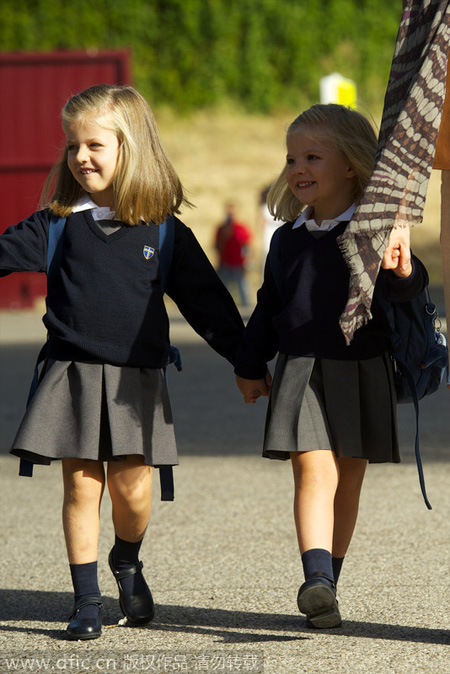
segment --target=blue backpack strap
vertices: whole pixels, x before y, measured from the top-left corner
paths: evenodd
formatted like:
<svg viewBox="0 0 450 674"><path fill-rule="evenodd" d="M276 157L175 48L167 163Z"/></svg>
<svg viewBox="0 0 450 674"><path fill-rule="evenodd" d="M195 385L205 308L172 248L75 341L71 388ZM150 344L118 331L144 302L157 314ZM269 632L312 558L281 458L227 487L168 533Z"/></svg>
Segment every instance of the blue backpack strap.
<svg viewBox="0 0 450 674"><path fill-rule="evenodd" d="M59 259L61 251L61 246L57 247L61 240L66 220L66 218L58 217L52 214L49 223L47 257L47 277L52 263L55 258ZM39 379L39 366L45 360L47 351L47 344L44 344L39 353L36 363L32 382L30 388L26 406L29 405L38 385ZM33 473L33 464L30 460L20 459L19 470L19 476L25 476L32 477ZM58 255L54 255L58 249Z"/></svg>
<svg viewBox="0 0 450 674"><path fill-rule="evenodd" d="M161 501L174 501L174 489L173 468L170 464L169 466L159 466L161 497Z"/></svg>
<svg viewBox="0 0 450 674"><path fill-rule="evenodd" d="M425 486L425 482L419 444L419 404L415 382L408 368L405 370L406 374L410 387L411 395L415 410L415 419L416 423L415 438L415 456L422 496L427 507L429 510L433 509L428 499Z"/></svg>
<svg viewBox="0 0 450 674"><path fill-rule="evenodd" d="M415 444L414 442L415 457L421 491L425 504L430 511L432 508L427 496L420 450L419 404L419 398L416 383L413 375L408 365L398 352L402 346L402 341L397 331L394 309L392 304L381 294L378 298L378 302L382 309L388 322L391 331L390 340L390 354L396 363L396 367L400 366L402 375L407 381L409 393L408 401L413 403L415 411ZM425 296L429 290L427 285ZM402 399L397 402L404 402Z"/></svg>
<svg viewBox="0 0 450 674"><path fill-rule="evenodd" d="M167 284L172 262L174 245L174 217L170 215L158 228L159 236L159 257L161 280L161 286L163 294L166 292Z"/></svg>
<svg viewBox="0 0 450 674"><path fill-rule="evenodd" d="M161 287L163 294L166 292L167 284L172 262L174 245L174 217L170 214L165 221L158 227L159 235L159 256L161 280ZM177 346L170 345L169 352L169 356L167 364L174 364L178 371L182 371L182 364L181 353Z"/></svg>
<svg viewBox="0 0 450 674"><path fill-rule="evenodd" d="M158 227L159 235L159 257L161 281L161 286L163 294L166 290L172 262L174 245L174 217L170 214L165 221ZM160 477L161 501L174 501L174 491L173 466L161 466L159 469ZM168 364L173 363L180 372L182 368L181 353L177 347L170 345Z"/></svg>
<svg viewBox="0 0 450 674"><path fill-rule="evenodd" d="M58 245L62 240L62 236L67 218L64 218L52 215L50 219L49 226L47 258L47 276L48 276L52 262L55 261L55 264L60 261L62 246Z"/></svg>

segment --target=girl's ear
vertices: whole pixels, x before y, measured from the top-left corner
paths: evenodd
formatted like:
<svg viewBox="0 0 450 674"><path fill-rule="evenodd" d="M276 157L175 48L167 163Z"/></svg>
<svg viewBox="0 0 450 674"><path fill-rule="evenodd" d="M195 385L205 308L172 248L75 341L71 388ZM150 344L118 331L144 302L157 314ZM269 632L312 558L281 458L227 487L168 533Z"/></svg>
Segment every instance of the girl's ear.
<svg viewBox="0 0 450 674"><path fill-rule="evenodd" d="M346 177L350 179L356 177L356 171L350 166L348 166L347 169L346 173Z"/></svg>

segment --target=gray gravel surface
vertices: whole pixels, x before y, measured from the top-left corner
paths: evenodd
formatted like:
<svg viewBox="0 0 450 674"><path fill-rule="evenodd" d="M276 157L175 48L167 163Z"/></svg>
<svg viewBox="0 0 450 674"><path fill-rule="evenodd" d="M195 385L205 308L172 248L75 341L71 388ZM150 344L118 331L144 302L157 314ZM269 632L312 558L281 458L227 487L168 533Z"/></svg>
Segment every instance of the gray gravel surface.
<svg viewBox="0 0 450 674"><path fill-rule="evenodd" d="M105 602L104 636L92 642L66 642L64 633L73 600L61 526L61 466L36 467L34 479L17 478L17 461L6 453L22 412L36 354L44 336L38 313L0 313L0 473L1 477L0 674L12 671L121 672L265 672L269 674L311 673L442 674L450 673L449 512L449 450L450 392L444 388L421 404L421 442L427 488L433 510L428 512L421 498L413 454L414 418L409 405L399 408L403 463L399 466L375 465L369 468L363 492L359 522L339 583L339 599L344 621L342 629L321 631L307 630L296 606L296 595L302 576L292 515L292 481L289 463L268 461L259 458L266 401L246 407L235 389L231 367L200 341L176 313L173 317L172 341L183 348L184 372L168 374L180 453L180 466L175 469L176 502L159 502L159 484L155 478L153 515L141 555L157 606L153 624L139 629L118 625L121 616L115 584L106 561L113 539L109 495L104 496L99 556L99 578Z"/></svg>

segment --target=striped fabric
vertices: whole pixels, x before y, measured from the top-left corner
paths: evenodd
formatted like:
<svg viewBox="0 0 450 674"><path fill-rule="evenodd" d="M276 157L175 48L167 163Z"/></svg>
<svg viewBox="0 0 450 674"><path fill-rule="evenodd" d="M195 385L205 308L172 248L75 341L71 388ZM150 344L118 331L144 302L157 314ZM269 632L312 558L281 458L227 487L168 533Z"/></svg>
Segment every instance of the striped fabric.
<svg viewBox="0 0 450 674"><path fill-rule="evenodd" d="M450 37L450 0L407 0L399 29L385 99L374 172L351 222L339 242L351 275L348 301L340 320L342 332L349 344L355 331L371 318L370 310L375 283L392 228L419 224L422 219L428 183L433 164L445 93L445 85Z"/></svg>

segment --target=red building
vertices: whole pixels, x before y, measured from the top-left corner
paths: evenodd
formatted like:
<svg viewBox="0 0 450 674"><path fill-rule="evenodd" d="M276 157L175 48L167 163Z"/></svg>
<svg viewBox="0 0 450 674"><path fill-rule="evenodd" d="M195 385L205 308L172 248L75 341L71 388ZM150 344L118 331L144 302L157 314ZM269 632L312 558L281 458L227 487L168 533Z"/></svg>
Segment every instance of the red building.
<svg viewBox="0 0 450 674"><path fill-rule="evenodd" d="M131 58L129 50L100 50L96 50L43 53L0 53L0 234L10 225L17 223L37 209L43 184L52 166L58 158L65 141L61 126L60 111L67 99L73 94L94 84L131 84L130 64ZM12 275L2 279L0 293L0 308L20 308L32 306L37 298L46 295L46 274L25 273Z"/></svg>

